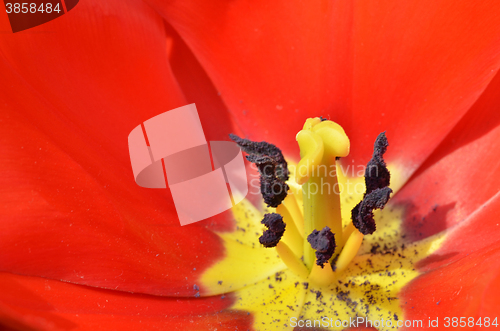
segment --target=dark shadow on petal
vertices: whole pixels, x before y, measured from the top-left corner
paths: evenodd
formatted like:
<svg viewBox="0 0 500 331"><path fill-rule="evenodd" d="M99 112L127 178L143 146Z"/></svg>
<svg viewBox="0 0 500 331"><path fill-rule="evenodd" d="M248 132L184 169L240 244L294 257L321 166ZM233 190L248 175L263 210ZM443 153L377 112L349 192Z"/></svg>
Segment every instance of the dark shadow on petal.
<svg viewBox="0 0 500 331"><path fill-rule="evenodd" d="M213 140L228 141L228 134L233 133L241 134L242 132L239 127L235 127L235 119L231 114L214 84L187 44L181 38L178 34L169 24L165 22L165 28L167 35L173 39L170 57L170 65L180 87L186 99L187 103L195 103L198 111L205 135L208 140Z"/></svg>
<svg viewBox="0 0 500 331"><path fill-rule="evenodd" d="M443 264L448 261L455 256L459 254L458 252L450 252L452 253L448 253L441 255L437 254L433 254L424 259L420 261L415 265L418 270L429 267L433 264L438 264L432 267L436 267ZM433 268L431 267L431 269L435 269Z"/></svg>
<svg viewBox="0 0 500 331"><path fill-rule="evenodd" d="M454 209L457 203L455 202L443 205L435 205L425 216L416 212L416 208L410 200L406 203L402 203L402 205L405 209L405 213L403 217L403 232L406 236L406 240L411 242L423 239L447 229L447 225L446 221L448 212Z"/></svg>
<svg viewBox="0 0 500 331"><path fill-rule="evenodd" d="M9 326L16 330L29 330L48 325L55 329L66 330L76 329L77 325L74 322L59 315L56 308L44 297L35 291L26 287L13 279L2 277L2 283L3 292L0 299L0 309L7 309L3 313L0 319L0 330L10 330ZM46 285L48 287L47 291L51 290L50 286Z"/></svg>
<svg viewBox="0 0 500 331"><path fill-rule="evenodd" d="M174 29L166 22L164 22L166 34L173 40L165 42L172 44L166 47L166 51L171 53L169 55L171 69L188 104L195 103L198 112L205 136L207 141L229 141L228 135L231 133L243 134L242 130L235 124L235 120L231 114L210 78L189 47ZM233 218L231 211L227 211L220 214L197 223L196 226L203 226L219 231L230 230L234 228L232 220Z"/></svg>

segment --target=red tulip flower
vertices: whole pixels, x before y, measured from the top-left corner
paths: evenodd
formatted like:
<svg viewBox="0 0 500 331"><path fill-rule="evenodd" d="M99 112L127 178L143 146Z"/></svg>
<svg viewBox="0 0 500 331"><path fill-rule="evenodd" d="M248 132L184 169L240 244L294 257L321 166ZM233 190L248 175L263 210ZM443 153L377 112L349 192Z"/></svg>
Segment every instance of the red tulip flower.
<svg viewBox="0 0 500 331"><path fill-rule="evenodd" d="M290 319L297 321L359 317L396 321L422 321L425 329L436 318L439 326L485 327L499 321L500 293L500 168L500 3L493 1L476 2L451 0L387 1L114 1L86 0L58 19L25 31L11 34L7 14L0 13L0 296L0 326L17 330L273 330L294 329ZM307 118L324 117L342 125L350 141L350 153L339 162L344 170L366 165L372 153L375 137L385 130L390 145L384 157L392 174L393 197L382 213L376 214L378 229L363 245L343 274L322 288L288 270L273 249L262 248L248 229L260 228L261 201L254 195L234 209L198 223L180 227L169 190L144 189L134 183L126 139L132 129L153 116L189 103L196 103L207 140L228 140L229 133L277 145L290 163L300 161L296 136Z"/></svg>

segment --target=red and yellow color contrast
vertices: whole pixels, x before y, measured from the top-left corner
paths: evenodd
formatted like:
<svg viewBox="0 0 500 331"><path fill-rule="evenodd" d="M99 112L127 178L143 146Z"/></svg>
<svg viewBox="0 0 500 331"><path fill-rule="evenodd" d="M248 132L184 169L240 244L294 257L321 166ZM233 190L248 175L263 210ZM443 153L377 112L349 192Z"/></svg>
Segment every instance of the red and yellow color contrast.
<svg viewBox="0 0 500 331"><path fill-rule="evenodd" d="M495 1L378 1L362 2L307 1L87 1L81 2L64 16L22 32L12 33L6 13L0 13L0 197L0 326L16 330L162 329L183 330L267 329L259 322L259 293L245 295L249 285L277 277L284 268L271 250L267 266L258 254L243 256L255 269L246 281L228 288L232 277L228 269L218 272L215 285L205 278L221 263L241 254L227 245L225 237L241 231L236 227L245 215L235 210L180 228L169 191L142 189L134 183L127 147L127 134L138 124L169 109L196 102L207 140L226 140L229 133L278 145L289 160L299 162L299 149L295 137L306 119L321 116L341 124L350 140L350 154L341 160L344 167L366 165L371 155L374 138L384 130L391 144L384 158L397 178L394 196L383 211L396 213L390 225L398 228L398 247L408 247L441 236L442 240L414 261L415 276L400 288L390 310L404 320L452 317L497 317L500 267L499 215L500 83L500 5ZM249 197L246 211L262 212L260 196ZM376 265L376 252L362 250L355 258ZM282 291L282 299L295 309L299 303L294 293ZM272 285L278 294L285 279ZM253 244L235 243L250 251ZM406 263L399 256L391 263ZM359 262L360 273L368 270ZM301 280L296 290L304 290Z"/></svg>

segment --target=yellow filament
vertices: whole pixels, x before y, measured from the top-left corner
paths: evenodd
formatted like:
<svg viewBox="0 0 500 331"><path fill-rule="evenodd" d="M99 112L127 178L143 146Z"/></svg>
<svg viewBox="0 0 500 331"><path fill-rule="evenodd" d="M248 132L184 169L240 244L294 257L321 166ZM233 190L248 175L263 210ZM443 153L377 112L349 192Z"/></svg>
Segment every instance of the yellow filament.
<svg viewBox="0 0 500 331"><path fill-rule="evenodd" d="M327 286L332 283L335 279L336 275L332 270L330 263L327 263L322 267L315 264L313 266L310 274L308 280L314 284L320 286Z"/></svg>
<svg viewBox="0 0 500 331"><path fill-rule="evenodd" d="M302 216L303 214L303 205L302 190L302 186L298 184L294 181L290 180L287 184L289 185L291 192L291 193L295 199L298 205L299 206L300 206L299 210Z"/></svg>
<svg viewBox="0 0 500 331"><path fill-rule="evenodd" d="M352 220L343 230L343 235L342 233L343 238L349 238L349 237L355 229L354 224L353 226Z"/></svg>
<svg viewBox="0 0 500 331"><path fill-rule="evenodd" d="M296 257L301 258L303 251L303 239L296 226L292 216L288 210L285 205L282 204L277 207L276 212L282 216L286 225L286 229L282 239L292 250Z"/></svg>
<svg viewBox="0 0 500 331"><path fill-rule="evenodd" d="M335 273L339 274L344 271L352 260L357 254L363 240L364 235L355 229L349 237L346 242L337 260L336 264L336 268Z"/></svg>
<svg viewBox="0 0 500 331"><path fill-rule="evenodd" d="M287 196L283 202L283 204L287 209L291 216L298 230L302 237L303 237L304 233L304 226L303 213L296 200L293 196Z"/></svg>
<svg viewBox="0 0 500 331"><path fill-rule="evenodd" d="M302 278L308 278L309 272L300 259L296 257L292 250L281 240L276 247L277 252L281 259L293 273Z"/></svg>

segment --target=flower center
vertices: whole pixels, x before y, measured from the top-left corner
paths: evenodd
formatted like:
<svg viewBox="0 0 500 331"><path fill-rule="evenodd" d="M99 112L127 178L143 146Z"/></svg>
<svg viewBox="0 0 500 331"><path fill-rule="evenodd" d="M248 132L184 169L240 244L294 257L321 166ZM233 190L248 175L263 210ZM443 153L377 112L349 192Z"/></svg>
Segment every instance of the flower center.
<svg viewBox="0 0 500 331"><path fill-rule="evenodd" d="M236 313L252 314L252 327L257 330L289 330L295 327L324 327L330 329L342 330L354 326L348 321L355 320L355 326L373 326L380 330L394 330L405 317L405 311L415 308L413 298L406 298L404 292L407 285L420 274L416 264L439 248L446 236L442 233L417 241L408 240L403 223L404 205L393 205L383 210L372 211L384 207L392 190L387 187L390 181L395 188L401 187L404 180L396 164L391 164L392 179L382 157L387 147L387 141L383 133L377 137L372 158L366 167L353 167L337 162L337 158L348 154L349 142L342 128L337 124L319 119L308 119L297 137L301 151L300 163L288 165L277 147L267 143L257 143L231 136L248 155L247 159L255 163L261 175L260 188L268 208L256 206L246 199L231 209L236 229L215 231L223 246L222 255L205 271L200 279L192 279L199 291L193 289L193 296L221 295L220 300L231 300L231 308Z"/></svg>
<svg viewBox="0 0 500 331"><path fill-rule="evenodd" d="M247 159L256 164L261 175L261 190L265 201L269 207L276 207L276 212L265 215L262 223L268 228L258 240L266 247L275 247L280 257L290 270L300 277L322 286L329 285L336 279L336 275L342 273L357 254L365 235L375 232L375 224L372 210L384 208L392 191L389 187L390 176L382 157L388 145L383 132L376 140L373 156L365 172L366 192L364 198L352 211L352 222L344 227L342 223L339 183L337 173L337 160L348 155L350 147L349 140L342 127L336 123L320 118L308 118L296 138L300 148L301 160L291 171L293 178L289 180L287 164L278 148L265 142L254 142L231 135L232 139L248 154Z"/></svg>

